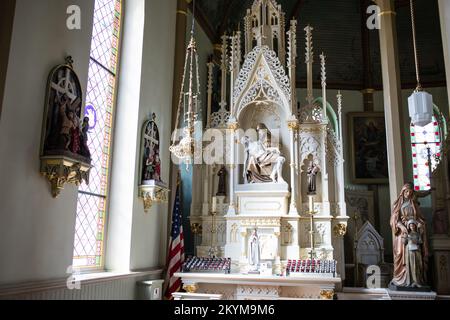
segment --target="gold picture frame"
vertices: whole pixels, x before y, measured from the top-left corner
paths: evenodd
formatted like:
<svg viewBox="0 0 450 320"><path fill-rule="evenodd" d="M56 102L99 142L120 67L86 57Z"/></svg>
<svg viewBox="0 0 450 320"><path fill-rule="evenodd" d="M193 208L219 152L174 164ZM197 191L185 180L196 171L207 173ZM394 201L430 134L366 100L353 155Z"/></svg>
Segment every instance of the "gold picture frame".
<svg viewBox="0 0 450 320"><path fill-rule="evenodd" d="M386 138L386 132L384 112L353 112L347 114L348 125L348 129L350 140L350 151L351 181L354 184L389 184Z"/></svg>

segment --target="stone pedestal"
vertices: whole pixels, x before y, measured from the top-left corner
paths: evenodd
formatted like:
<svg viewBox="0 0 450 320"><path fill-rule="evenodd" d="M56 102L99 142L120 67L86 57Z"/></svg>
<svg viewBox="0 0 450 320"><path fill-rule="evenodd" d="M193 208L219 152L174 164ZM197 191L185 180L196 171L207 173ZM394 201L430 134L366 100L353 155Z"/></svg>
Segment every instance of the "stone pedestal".
<svg viewBox="0 0 450 320"><path fill-rule="evenodd" d="M210 294L220 294L226 300L273 300L294 299L333 300L336 291L341 290L341 279L333 277L323 277L318 274L314 274L302 276L292 276L286 277L257 275L225 274L182 273L181 273L176 273L175 276L181 278L184 287L195 288L195 293Z"/></svg>
<svg viewBox="0 0 450 320"><path fill-rule="evenodd" d="M253 215L276 216L288 215L289 204L288 200L290 196L289 188L287 184L283 183L263 183L259 184L254 184L238 185L236 188L236 194L238 205L238 215Z"/></svg>
<svg viewBox="0 0 450 320"><path fill-rule="evenodd" d="M435 300L437 295L435 292L431 292L407 291L397 291L388 289L387 291L389 296L391 300Z"/></svg>

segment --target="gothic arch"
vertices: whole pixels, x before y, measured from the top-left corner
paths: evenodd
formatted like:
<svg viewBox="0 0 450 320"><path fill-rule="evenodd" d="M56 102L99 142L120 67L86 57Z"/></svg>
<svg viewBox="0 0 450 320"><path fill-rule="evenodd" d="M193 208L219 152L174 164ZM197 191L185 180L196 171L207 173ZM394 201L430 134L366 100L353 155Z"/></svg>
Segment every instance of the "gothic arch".
<svg viewBox="0 0 450 320"><path fill-rule="evenodd" d="M238 119L240 114L247 106L252 104L259 96L263 95L266 101L272 102L276 104L285 112L286 116L291 115L290 106L291 96L290 81L283 68L275 52L267 46L257 46L247 56L243 66L239 74L234 90L233 95L235 108L232 117Z"/></svg>

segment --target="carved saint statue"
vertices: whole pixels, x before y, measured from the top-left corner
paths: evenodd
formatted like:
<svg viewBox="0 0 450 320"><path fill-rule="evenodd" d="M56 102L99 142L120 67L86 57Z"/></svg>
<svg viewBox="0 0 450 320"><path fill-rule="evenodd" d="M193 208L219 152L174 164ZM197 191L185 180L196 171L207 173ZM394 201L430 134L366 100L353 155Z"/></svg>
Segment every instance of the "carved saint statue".
<svg viewBox="0 0 450 320"><path fill-rule="evenodd" d="M227 171L224 165L219 171L217 174L218 178L219 176L218 191L216 195L217 196L226 196L226 183Z"/></svg>
<svg viewBox="0 0 450 320"><path fill-rule="evenodd" d="M314 161L310 161L310 164L307 171L308 183L308 194L311 195L315 195L316 193L316 177L319 172L320 172L320 168L318 165L314 164Z"/></svg>
<svg viewBox="0 0 450 320"><path fill-rule="evenodd" d="M402 189L400 194L394 205L390 220L390 224L393 232L394 274L390 286L396 288L401 287L418 288L426 285L426 275L428 252L426 229L426 223L424 218L421 214L416 198L416 195L411 184L406 184Z"/></svg>
<svg viewBox="0 0 450 320"><path fill-rule="evenodd" d="M285 182L282 176L282 167L286 159L281 154L280 149L273 147L267 147L260 141L253 141L249 136L244 136L241 141L245 148L245 152L244 171L243 175L245 183L265 183L270 182L281 183Z"/></svg>
<svg viewBox="0 0 450 320"><path fill-rule="evenodd" d="M258 266L260 262L260 248L259 237L257 233L257 229L255 228L251 235L249 239L248 246L248 258L249 264L253 269L257 269Z"/></svg>

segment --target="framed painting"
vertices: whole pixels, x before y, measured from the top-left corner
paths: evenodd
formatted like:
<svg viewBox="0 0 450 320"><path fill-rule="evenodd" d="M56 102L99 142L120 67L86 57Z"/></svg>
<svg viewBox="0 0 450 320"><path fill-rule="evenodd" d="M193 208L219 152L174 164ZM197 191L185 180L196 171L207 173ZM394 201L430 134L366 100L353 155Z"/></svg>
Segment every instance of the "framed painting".
<svg viewBox="0 0 450 320"><path fill-rule="evenodd" d="M358 113L349 113L347 117L348 123L350 142L350 151L351 181L355 184L388 184L388 165L386 141L386 134L384 112L360 112Z"/></svg>

